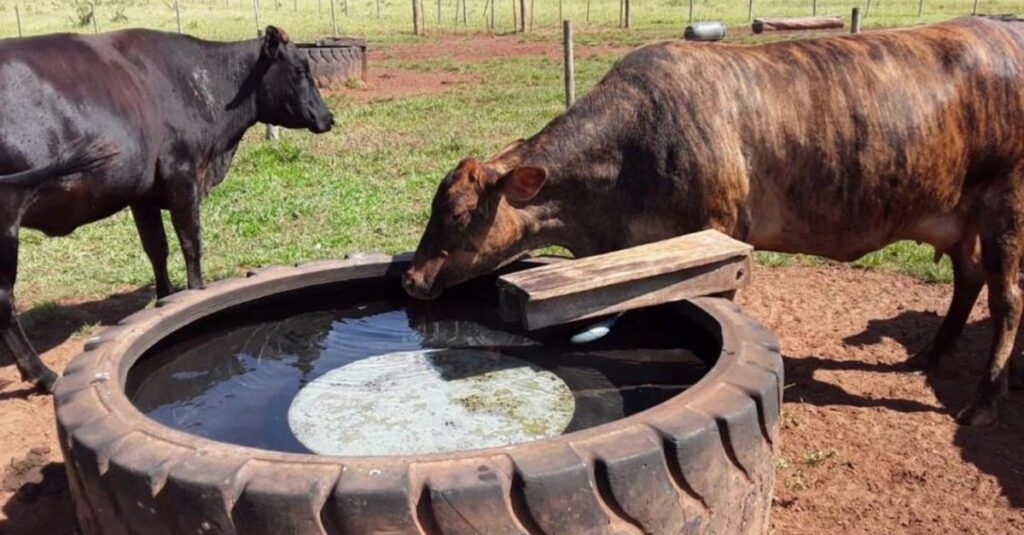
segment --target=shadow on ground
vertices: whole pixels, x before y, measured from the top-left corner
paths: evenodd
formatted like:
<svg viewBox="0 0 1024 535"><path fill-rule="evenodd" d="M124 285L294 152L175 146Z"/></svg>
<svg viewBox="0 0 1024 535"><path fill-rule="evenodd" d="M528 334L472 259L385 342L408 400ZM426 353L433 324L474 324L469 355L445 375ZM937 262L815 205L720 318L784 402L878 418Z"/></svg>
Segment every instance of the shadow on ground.
<svg viewBox="0 0 1024 535"><path fill-rule="evenodd" d="M60 535L76 533L76 525L65 471L58 452L39 451L35 447L19 459L14 459L0 470L3 490L13 494L2 507L5 518L0 521L0 534L35 534ZM39 353L45 353L76 336L90 336L101 327L113 325L126 316L146 306L153 296L153 288L143 287L129 292L112 295L107 298L67 305L47 304L32 308L20 316L27 334ZM0 399L29 396L34 390L24 386L12 385L0 393ZM13 360L3 347L4 359L1 365L12 366Z"/></svg>
<svg viewBox="0 0 1024 535"><path fill-rule="evenodd" d="M1012 389L1003 406L1000 423L994 427L978 429L960 426L955 433L954 444L961 450L961 458L998 479L1004 495L1014 507L1024 507L1024 393ZM813 379L813 372L820 369L865 371L879 373L923 373L908 370L899 364L840 361L818 357L796 358L786 357L787 382L795 385L785 393L786 401L802 402L820 406L843 405L862 407L882 407L893 411L908 412L937 411L935 407L911 400L866 398L849 393L838 386ZM991 337L988 319L969 324L956 350L950 353L939 368L925 371L926 380L947 414L954 415L969 402L985 368ZM863 332L845 339L845 343L854 346L873 345L890 338L905 347L909 356L925 347L941 323L942 317L932 313L906 311L887 319L872 320ZM1019 355L1023 337L1019 335L1014 355ZM1024 365L1024 360L1017 356L1014 365Z"/></svg>

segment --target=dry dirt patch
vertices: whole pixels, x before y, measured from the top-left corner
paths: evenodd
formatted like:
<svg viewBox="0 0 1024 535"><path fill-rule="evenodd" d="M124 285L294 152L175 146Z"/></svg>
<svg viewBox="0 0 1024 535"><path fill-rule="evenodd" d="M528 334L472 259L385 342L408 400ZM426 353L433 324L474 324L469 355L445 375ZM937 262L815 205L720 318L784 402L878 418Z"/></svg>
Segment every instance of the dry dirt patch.
<svg viewBox="0 0 1024 535"><path fill-rule="evenodd" d="M837 266L757 269L752 286L742 292L737 300L754 316L760 318L780 337L786 361L786 388L779 475L771 521L777 534L863 533L1010 533L1024 530L1024 394L1012 391L1001 423L996 428L980 430L959 428L951 415L967 402L982 370L989 340L984 301L978 304L961 346L940 372L925 374L906 373L900 365L907 355L923 346L937 328L952 291L948 285L925 284L904 276ZM27 397L12 365L0 369L0 382L11 381L0 390L0 461L6 469L0 494L3 505L0 533L71 533L71 508L59 461L51 399L40 396ZM82 322L39 320L30 334L51 366L62 369L84 340L74 334ZM110 324L149 301L147 288L105 300L61 305L71 311L60 318L87 317Z"/></svg>

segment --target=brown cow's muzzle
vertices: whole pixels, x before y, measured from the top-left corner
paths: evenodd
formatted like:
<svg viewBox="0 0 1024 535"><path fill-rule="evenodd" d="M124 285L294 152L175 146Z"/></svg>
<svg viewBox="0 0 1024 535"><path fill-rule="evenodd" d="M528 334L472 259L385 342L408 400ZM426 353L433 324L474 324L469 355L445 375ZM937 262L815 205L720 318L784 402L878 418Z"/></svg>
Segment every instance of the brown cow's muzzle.
<svg viewBox="0 0 1024 535"><path fill-rule="evenodd" d="M402 286L409 295L418 299L428 300L436 298L441 294L444 285L438 284L438 275L448 255L443 252L434 258L419 262L414 259L413 263L404 274L402 280Z"/></svg>

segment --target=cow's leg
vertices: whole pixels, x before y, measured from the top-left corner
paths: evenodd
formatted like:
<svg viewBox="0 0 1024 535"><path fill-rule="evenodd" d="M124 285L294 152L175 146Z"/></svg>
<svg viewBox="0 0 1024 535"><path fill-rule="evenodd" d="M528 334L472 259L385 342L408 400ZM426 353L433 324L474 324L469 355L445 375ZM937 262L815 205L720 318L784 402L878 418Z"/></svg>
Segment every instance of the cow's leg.
<svg viewBox="0 0 1024 535"><path fill-rule="evenodd" d="M51 391L57 379L57 374L48 368L41 360L24 333L16 314L13 290L17 275L18 249L18 223L5 223L0 231L0 338L14 357L22 379L29 382L46 391Z"/></svg>
<svg viewBox="0 0 1024 535"><path fill-rule="evenodd" d="M164 229L159 207L150 203L138 203L131 206L133 216L144 250L150 260L154 273L157 298L168 296L171 292L171 285L167 268L168 246L166 234Z"/></svg>
<svg viewBox="0 0 1024 535"><path fill-rule="evenodd" d="M188 283L188 288L193 289L201 288L203 284L201 268L201 248L199 202L199 196L193 184L172 195L171 200L171 217L185 260Z"/></svg>
<svg viewBox="0 0 1024 535"><path fill-rule="evenodd" d="M1013 190L1003 195L995 195L1001 204L991 211L994 217L984 218L981 231L982 259L988 282L990 312L993 325L993 340L987 369L981 380L974 401L958 415L958 422L975 426L992 424L998 419L998 402L1006 394L1008 383L1008 367L1021 317L1024 300L1018 281L1024 235L1024 208ZM1007 189L1013 189L1011 180Z"/></svg>
<svg viewBox="0 0 1024 535"><path fill-rule="evenodd" d="M947 252L952 259L954 278L954 290L952 300L947 313L935 337L929 346L908 361L908 365L915 368L933 367L938 365L942 357L952 351L960 337L985 281L985 272L981 264L978 238L973 232Z"/></svg>

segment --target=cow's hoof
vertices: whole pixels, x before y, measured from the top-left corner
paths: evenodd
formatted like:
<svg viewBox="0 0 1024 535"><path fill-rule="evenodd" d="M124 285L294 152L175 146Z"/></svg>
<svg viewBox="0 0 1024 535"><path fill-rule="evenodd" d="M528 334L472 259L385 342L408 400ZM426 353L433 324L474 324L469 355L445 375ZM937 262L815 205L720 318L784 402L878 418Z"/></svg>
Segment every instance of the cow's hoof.
<svg viewBox="0 0 1024 535"><path fill-rule="evenodd" d="M979 428L990 427L996 424L998 420L998 409L990 404L983 404L973 403L958 413L956 420L960 424L966 426Z"/></svg>
<svg viewBox="0 0 1024 535"><path fill-rule="evenodd" d="M941 353L933 348L929 347L915 354L904 362L903 367L908 370L916 371L933 370L939 367L941 360Z"/></svg>
<svg viewBox="0 0 1024 535"><path fill-rule="evenodd" d="M33 382L34 387L41 393L52 394L59 376L51 370L45 368Z"/></svg>

